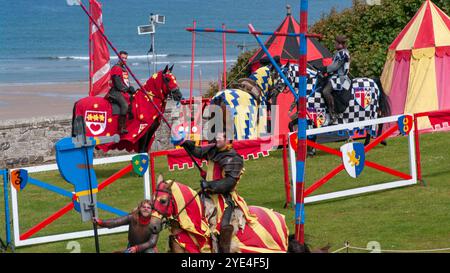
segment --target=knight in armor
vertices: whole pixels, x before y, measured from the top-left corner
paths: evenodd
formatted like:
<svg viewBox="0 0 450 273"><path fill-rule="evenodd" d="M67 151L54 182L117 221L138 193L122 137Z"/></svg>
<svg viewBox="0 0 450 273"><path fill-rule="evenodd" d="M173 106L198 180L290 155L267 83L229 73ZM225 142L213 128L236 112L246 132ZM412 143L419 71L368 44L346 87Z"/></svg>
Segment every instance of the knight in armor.
<svg viewBox="0 0 450 273"><path fill-rule="evenodd" d="M126 70L124 62L126 62L129 54L125 51L120 51L119 54L122 59L117 62L112 68L110 73L111 75L111 88L108 95L110 99L111 99L119 105L120 109L119 117L118 122L118 128L119 134L125 134L129 132L126 129L126 116L129 109L128 104L126 100L123 95L125 93L133 94L135 91L134 87L130 85L128 71Z"/></svg>
<svg viewBox="0 0 450 273"><path fill-rule="evenodd" d="M178 144L185 148L195 157L208 160L211 164L218 165L222 171L223 179L211 180L201 179L201 187L203 191L209 194L222 194L226 200L227 206L224 212L220 227L221 227L219 241L219 252L224 253L230 253L231 244L231 240L233 233L233 227L231 224L231 218L235 205L233 200L231 194L235 189L244 170L244 162L242 157L233 149L231 141L226 141L224 133L218 133L210 145L204 147L196 146L194 141L186 140L181 140L173 144Z"/></svg>
<svg viewBox="0 0 450 273"><path fill-rule="evenodd" d="M141 202L136 209L135 209L128 215L114 219L102 220L98 218L94 218L92 222L96 223L99 227L114 228L120 226L129 225L128 236L128 246L124 253L156 253L156 245L158 238L158 234L153 234L150 229L151 207L151 201L146 199Z"/></svg>
<svg viewBox="0 0 450 273"><path fill-rule="evenodd" d="M333 95L332 94L333 90L337 92L345 90L349 90L351 86L351 81L348 75L350 67L350 55L346 45L347 41L346 37L342 35L338 35L335 39L335 49L337 50L333 57L333 61L331 65L327 66L325 71L331 75L329 79L322 92L330 114L332 120L336 120L336 114Z"/></svg>

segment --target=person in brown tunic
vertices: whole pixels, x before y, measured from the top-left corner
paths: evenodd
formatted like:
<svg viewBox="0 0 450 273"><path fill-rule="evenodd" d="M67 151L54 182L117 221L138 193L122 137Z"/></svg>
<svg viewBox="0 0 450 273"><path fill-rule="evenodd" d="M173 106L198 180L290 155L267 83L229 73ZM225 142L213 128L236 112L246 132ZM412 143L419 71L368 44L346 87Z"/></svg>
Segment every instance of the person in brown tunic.
<svg viewBox="0 0 450 273"><path fill-rule="evenodd" d="M128 238L128 246L124 253L153 253L157 252L156 248L156 244L158 240L158 234L153 234L149 227L151 215L151 201L146 199L141 201L137 208L135 209L128 215L112 219L104 220L95 217L92 221L101 227L112 228L125 225L129 225Z"/></svg>

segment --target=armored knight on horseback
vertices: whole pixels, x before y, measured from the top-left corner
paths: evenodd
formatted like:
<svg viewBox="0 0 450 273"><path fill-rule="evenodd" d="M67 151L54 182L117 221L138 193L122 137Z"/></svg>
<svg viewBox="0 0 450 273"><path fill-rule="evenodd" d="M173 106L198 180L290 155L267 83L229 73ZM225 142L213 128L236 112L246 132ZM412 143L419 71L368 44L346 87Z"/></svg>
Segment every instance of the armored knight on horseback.
<svg viewBox="0 0 450 273"><path fill-rule="evenodd" d="M233 212L237 205L233 197L235 189L244 171L244 163L243 159L233 148L230 140L225 140L225 133L218 133L212 143L206 147L196 146L194 141L184 140L172 141L173 143L184 147L195 157L208 160L208 170L206 179L201 179L201 187L204 193L202 194L210 195L221 194L225 199L226 204L220 224L219 249L219 253L230 253L231 247L231 239L235 228L231 224L231 220Z"/></svg>
<svg viewBox="0 0 450 273"><path fill-rule="evenodd" d="M326 73L330 73L331 75L327 83L323 89L322 93L326 102L332 120L336 120L336 112L333 95L332 94L333 91L338 92L345 90L349 90L351 86L351 81L348 75L350 67L350 55L346 45L347 39L344 35L338 35L335 39L335 48L337 51L334 55L332 64L326 67Z"/></svg>
<svg viewBox="0 0 450 273"><path fill-rule="evenodd" d="M118 128L119 134L125 134L129 132L126 129L126 116L129 111L128 104L122 93L127 93L131 94L135 93L134 87L130 85L128 73L122 61L127 61L128 53L124 51L120 51L119 53L122 60L118 59L120 60L111 68L111 88L108 94L108 98L112 100L119 105L120 109L119 117L118 122ZM129 114L130 119L132 119L131 112Z"/></svg>

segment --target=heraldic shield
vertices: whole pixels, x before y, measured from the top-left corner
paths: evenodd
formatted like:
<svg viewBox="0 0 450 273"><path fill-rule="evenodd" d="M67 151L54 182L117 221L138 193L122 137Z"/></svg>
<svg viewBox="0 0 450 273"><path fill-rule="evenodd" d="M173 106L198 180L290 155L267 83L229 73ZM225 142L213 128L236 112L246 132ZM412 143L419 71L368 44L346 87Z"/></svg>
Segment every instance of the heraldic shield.
<svg viewBox="0 0 450 273"><path fill-rule="evenodd" d="M399 132L403 135L409 135L409 134L413 127L413 117L410 115L403 115L398 118L398 124Z"/></svg>
<svg viewBox="0 0 450 273"><path fill-rule="evenodd" d="M10 179L11 183L16 190L16 191L20 191L24 189L27 184L28 178L28 171L24 169L19 169L11 172L11 174Z"/></svg>
<svg viewBox="0 0 450 273"><path fill-rule="evenodd" d="M363 108L367 108L371 103L372 100L371 93L372 95L371 88L361 87L359 88L354 88L354 96L357 103Z"/></svg>
<svg viewBox="0 0 450 273"><path fill-rule="evenodd" d="M134 172L140 176L143 176L146 171L147 171L149 164L149 158L147 154L139 154L134 156L133 155L131 162L132 162L133 170Z"/></svg>
<svg viewBox="0 0 450 273"><path fill-rule="evenodd" d="M342 158L345 169L351 177L356 178L361 174L364 168L365 158L364 144L356 142L354 143L348 143L340 147L340 150L342 154Z"/></svg>

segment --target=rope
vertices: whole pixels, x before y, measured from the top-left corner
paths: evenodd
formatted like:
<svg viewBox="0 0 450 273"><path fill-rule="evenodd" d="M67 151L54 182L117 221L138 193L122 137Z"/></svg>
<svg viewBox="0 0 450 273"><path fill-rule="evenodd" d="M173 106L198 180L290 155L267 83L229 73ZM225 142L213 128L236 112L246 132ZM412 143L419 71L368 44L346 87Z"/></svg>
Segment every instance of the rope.
<svg viewBox="0 0 450 273"><path fill-rule="evenodd" d="M336 253L340 252L345 249L348 249L348 246L345 246L341 248L332 252L332 253Z"/></svg>
<svg viewBox="0 0 450 273"><path fill-rule="evenodd" d="M394 249L384 250L380 248L376 250L380 252L381 253L416 253L431 252L435 252L450 251L450 248L427 249L415 250L406 250ZM343 251L341 250L350 249L365 251L371 251L375 249L373 249L365 247L361 247L351 246L350 243L346 242L347 243L343 247L336 250L331 253L337 253Z"/></svg>

